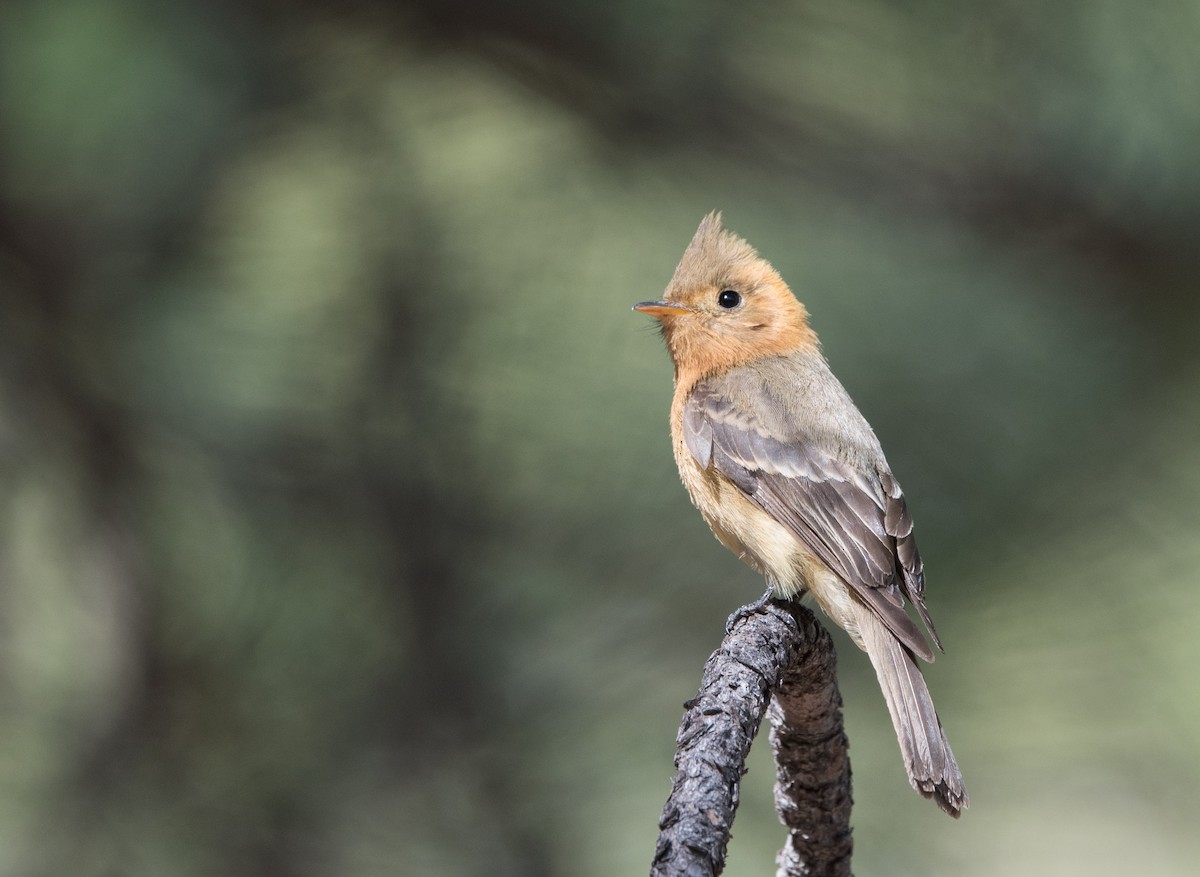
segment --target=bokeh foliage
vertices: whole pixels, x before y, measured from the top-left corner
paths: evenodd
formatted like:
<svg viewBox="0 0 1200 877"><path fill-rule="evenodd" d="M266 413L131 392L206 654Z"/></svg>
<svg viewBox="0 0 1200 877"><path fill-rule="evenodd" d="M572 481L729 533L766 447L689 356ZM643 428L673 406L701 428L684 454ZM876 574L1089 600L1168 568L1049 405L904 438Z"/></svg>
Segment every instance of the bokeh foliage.
<svg viewBox="0 0 1200 877"><path fill-rule="evenodd" d="M0 874L603 875L645 871L668 782L676 721L729 610L758 594L760 583L712 540L678 485L665 433L670 369L654 331L627 306L659 292L700 216L715 206L782 271L811 310L831 362L881 436L913 507L930 578L930 605L949 650L928 677L971 788L973 809L955 825L910 792L866 658L843 647L841 672L855 772L858 874L1189 874L1200 854L1200 644L1200 365L1195 338L1200 228L1200 12L1193 4L872 2L278 3L12 0L0 9L0 821ZM782 834L770 810L770 764L760 745L746 781L729 871L766 874Z"/></svg>

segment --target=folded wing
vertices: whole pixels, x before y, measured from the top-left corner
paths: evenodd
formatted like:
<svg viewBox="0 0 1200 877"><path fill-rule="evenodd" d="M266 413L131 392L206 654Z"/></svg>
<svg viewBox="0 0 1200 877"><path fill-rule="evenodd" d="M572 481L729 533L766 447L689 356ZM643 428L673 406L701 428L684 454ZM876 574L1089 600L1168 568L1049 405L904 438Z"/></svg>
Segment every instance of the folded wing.
<svg viewBox="0 0 1200 877"><path fill-rule="evenodd" d="M924 574L912 530L912 522L899 486L882 461L871 469L853 465L824 450L801 428L777 421L768 428L753 413L772 400L745 399L744 384L739 399L723 390L718 379L698 385L688 398L683 417L683 433L688 449L703 467L714 467L740 488L752 501L795 534L826 566L842 579L908 649L927 660L934 659L930 646L905 609L905 597L914 604L935 644L942 647L924 605Z"/></svg>

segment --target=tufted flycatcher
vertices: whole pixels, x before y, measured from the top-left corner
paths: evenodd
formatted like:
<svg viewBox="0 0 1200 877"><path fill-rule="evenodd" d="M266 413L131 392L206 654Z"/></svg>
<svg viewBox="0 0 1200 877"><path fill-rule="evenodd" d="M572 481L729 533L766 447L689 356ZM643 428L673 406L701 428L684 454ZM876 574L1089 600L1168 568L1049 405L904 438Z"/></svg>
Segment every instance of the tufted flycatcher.
<svg viewBox="0 0 1200 877"><path fill-rule="evenodd" d="M810 592L819 606L870 657L886 700L912 786L956 818L969 802L962 777L915 658L933 661L933 650L904 607L911 601L935 646L942 647L924 602L925 579L905 499L872 429L829 368L804 308L775 269L744 240L722 228L720 213L706 215L685 252L661 300L637 304L634 309L658 319L675 368L675 389L670 415L674 455L686 490L719 541L768 580L769 593L787 600Z"/></svg>

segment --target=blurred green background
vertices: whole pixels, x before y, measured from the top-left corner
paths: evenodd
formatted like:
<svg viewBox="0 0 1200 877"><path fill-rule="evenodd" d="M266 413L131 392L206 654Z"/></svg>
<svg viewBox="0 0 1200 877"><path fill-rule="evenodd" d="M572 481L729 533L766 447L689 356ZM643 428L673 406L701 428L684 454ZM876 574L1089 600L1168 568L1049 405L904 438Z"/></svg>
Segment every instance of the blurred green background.
<svg viewBox="0 0 1200 877"><path fill-rule="evenodd" d="M669 780L677 721L730 610L760 594L760 582L712 539L679 486L666 435L671 369L653 326L628 306L659 294L702 214L714 207L773 262L809 307L832 364L880 435L912 506L929 576L929 603L949 652L927 674L971 791L972 809L955 824L910 791L869 663L838 635L854 776L857 874L1192 874L1200 855L1200 299L1200 7L1193 3L703 2L197 2L8 0L0 15L0 875L607 875L646 873ZM772 814L770 752L758 745L744 788L728 873L769 874L784 834Z"/></svg>

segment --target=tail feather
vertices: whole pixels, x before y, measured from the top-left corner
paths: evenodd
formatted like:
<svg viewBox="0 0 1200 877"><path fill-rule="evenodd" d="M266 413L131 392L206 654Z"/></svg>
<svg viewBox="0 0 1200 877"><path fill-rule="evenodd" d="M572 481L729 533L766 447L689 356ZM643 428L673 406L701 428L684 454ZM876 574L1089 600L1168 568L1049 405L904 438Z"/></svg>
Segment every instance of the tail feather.
<svg viewBox="0 0 1200 877"><path fill-rule="evenodd" d="M942 728L924 679L912 656L866 606L860 606L857 613L860 633L879 680L895 729L911 785L925 797L934 799L942 810L956 818L969 802L963 778Z"/></svg>

